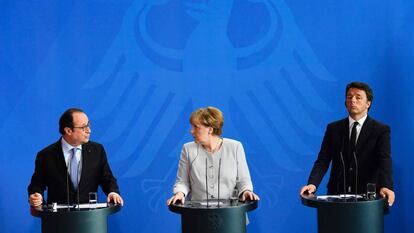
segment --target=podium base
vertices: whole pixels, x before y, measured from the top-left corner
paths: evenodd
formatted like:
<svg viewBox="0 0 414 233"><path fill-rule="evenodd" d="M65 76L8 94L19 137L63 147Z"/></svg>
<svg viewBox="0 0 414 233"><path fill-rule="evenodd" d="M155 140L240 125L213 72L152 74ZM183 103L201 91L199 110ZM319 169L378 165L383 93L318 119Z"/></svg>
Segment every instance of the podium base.
<svg viewBox="0 0 414 233"><path fill-rule="evenodd" d="M182 233L192 233L196 232L201 233L246 233L246 213L236 208L228 208L212 211L203 211L188 213L182 215Z"/></svg>
<svg viewBox="0 0 414 233"><path fill-rule="evenodd" d="M41 225L42 229L42 233L95 233L107 233L107 215L94 215L87 212L79 211L77 214L73 214L69 217L64 215L53 215L46 218L42 218ZM70 212L67 213L70 214Z"/></svg>
<svg viewBox="0 0 414 233"><path fill-rule="evenodd" d="M220 206L214 202L211 202L209 206L202 204L205 202L186 202L184 205L180 204L174 204L169 206L169 209L173 212L181 214L182 233L246 233L246 222L247 212L257 208L258 204L257 201L252 201L233 203L229 200L219 200Z"/></svg>

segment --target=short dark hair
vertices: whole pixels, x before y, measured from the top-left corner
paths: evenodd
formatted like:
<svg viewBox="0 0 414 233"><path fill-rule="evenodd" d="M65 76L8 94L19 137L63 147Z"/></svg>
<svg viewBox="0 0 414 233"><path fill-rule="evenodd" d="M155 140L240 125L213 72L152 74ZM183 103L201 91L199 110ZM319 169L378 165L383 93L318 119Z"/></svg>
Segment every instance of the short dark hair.
<svg viewBox="0 0 414 233"><path fill-rule="evenodd" d="M82 109L78 108L69 108L62 114L59 120L59 131L61 135L64 135L65 133L64 129L67 127L72 128L74 127L73 122L73 113L79 112L84 113L84 112Z"/></svg>
<svg viewBox="0 0 414 233"><path fill-rule="evenodd" d="M362 90L366 93L367 99L367 100L371 102L372 105L373 98L374 98L372 89L371 89L367 83L361 82L350 82L346 87L345 97L347 97L348 92L350 88L354 88Z"/></svg>

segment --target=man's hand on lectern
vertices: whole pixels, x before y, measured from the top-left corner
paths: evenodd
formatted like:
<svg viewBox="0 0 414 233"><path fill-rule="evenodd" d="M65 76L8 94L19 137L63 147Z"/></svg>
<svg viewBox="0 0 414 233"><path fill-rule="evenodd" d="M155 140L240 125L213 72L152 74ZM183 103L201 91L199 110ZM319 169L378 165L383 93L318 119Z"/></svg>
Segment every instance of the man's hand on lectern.
<svg viewBox="0 0 414 233"><path fill-rule="evenodd" d="M380 193L381 197L386 198L387 198L389 206L392 206L395 200L395 193L391 190L387 188L383 187L380 189Z"/></svg>
<svg viewBox="0 0 414 233"><path fill-rule="evenodd" d="M36 193L30 195L29 197L29 201L30 205L36 207L41 205L43 200L43 198L41 194L36 192Z"/></svg>
<svg viewBox="0 0 414 233"><path fill-rule="evenodd" d="M124 203L123 204L123 200L122 198L119 194L115 192L112 192L108 194L107 201L108 203L113 202L115 204L120 204L122 207Z"/></svg>
<svg viewBox="0 0 414 233"><path fill-rule="evenodd" d="M316 186L312 184L308 184L310 185L303 186L300 191L300 194L301 196L305 194L314 194L312 193L316 192Z"/></svg>

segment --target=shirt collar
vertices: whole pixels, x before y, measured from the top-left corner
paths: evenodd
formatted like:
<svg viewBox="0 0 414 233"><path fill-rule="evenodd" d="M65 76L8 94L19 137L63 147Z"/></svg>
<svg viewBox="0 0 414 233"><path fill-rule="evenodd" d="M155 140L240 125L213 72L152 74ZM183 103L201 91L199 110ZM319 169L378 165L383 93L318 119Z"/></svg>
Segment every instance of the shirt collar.
<svg viewBox="0 0 414 233"><path fill-rule="evenodd" d="M75 147L71 145L62 137L61 142L63 151L66 152L68 152L74 148L76 148L80 150L82 150L82 145L80 145L76 147Z"/></svg>
<svg viewBox="0 0 414 233"><path fill-rule="evenodd" d="M357 121L359 124L360 127L361 125L361 128L367 118L368 115L366 115ZM352 127L355 121L352 117L348 116L349 122L349 127Z"/></svg>

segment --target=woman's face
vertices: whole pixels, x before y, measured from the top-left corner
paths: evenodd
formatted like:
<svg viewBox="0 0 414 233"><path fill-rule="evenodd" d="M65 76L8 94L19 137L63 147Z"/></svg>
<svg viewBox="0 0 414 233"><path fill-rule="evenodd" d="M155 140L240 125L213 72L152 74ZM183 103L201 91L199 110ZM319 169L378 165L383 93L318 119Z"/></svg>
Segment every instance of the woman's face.
<svg viewBox="0 0 414 233"><path fill-rule="evenodd" d="M213 130L211 127L207 127L197 122L195 122L190 125L192 126L190 131L196 143L204 144L209 141L209 138Z"/></svg>

